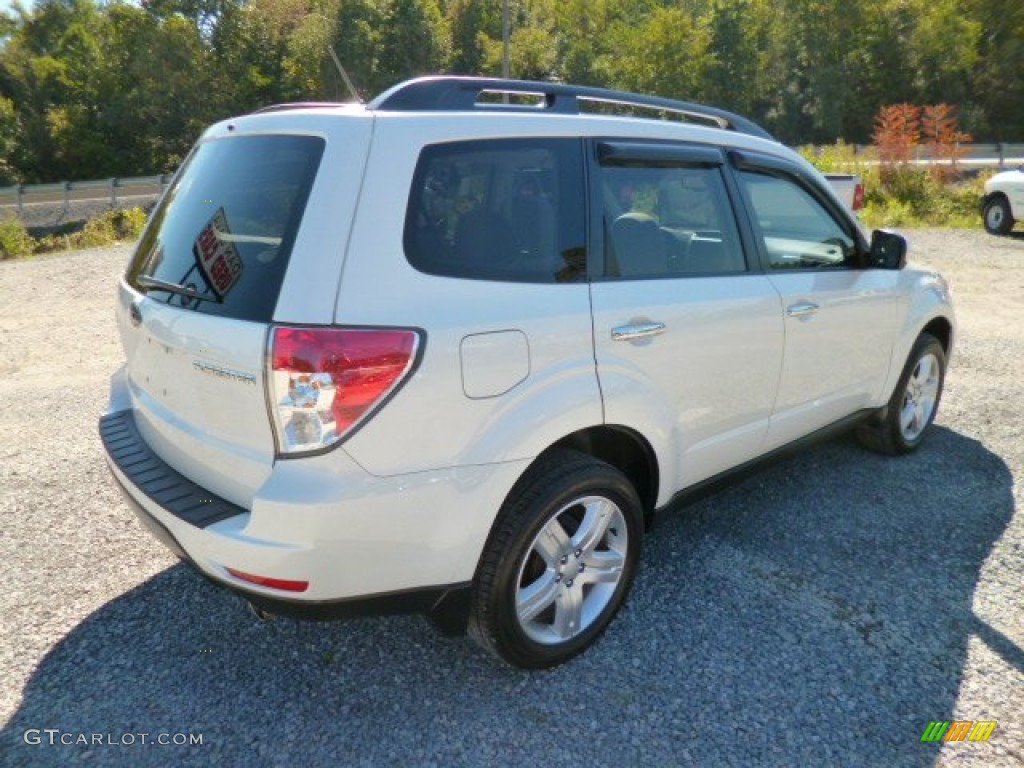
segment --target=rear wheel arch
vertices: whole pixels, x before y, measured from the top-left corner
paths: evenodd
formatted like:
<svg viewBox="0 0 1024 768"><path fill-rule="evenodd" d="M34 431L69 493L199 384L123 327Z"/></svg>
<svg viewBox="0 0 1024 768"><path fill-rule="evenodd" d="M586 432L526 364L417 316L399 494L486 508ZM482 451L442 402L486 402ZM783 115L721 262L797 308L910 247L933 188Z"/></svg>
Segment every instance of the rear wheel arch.
<svg viewBox="0 0 1024 768"><path fill-rule="evenodd" d="M658 497L660 477L656 455L650 444L639 432L622 426L597 425L580 429L559 439L540 452L522 472L507 494L504 503L508 503L510 497L520 492L524 481L537 472L537 467L546 464L552 454L573 452L586 455L608 464L623 473L632 485L642 505L645 527L650 528ZM491 542L497 522L496 518L488 535L486 545Z"/></svg>
<svg viewBox="0 0 1024 768"><path fill-rule="evenodd" d="M660 474L656 455L649 442L634 430L620 426L601 425L580 430L564 437L548 448L538 457L537 462L550 452L562 449L569 449L592 456L614 467L623 473L633 485L643 505L646 524L650 524L659 493Z"/></svg>

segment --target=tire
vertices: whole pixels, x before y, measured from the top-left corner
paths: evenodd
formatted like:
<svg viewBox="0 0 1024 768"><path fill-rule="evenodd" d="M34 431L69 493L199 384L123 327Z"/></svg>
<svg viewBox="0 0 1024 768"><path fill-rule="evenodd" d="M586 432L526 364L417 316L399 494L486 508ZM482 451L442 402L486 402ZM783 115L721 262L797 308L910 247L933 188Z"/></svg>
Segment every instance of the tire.
<svg viewBox="0 0 1024 768"><path fill-rule="evenodd" d="M1012 229L1015 222L1007 199L1001 195L997 195L986 202L983 211L984 226L987 232L994 235L1008 235Z"/></svg>
<svg viewBox="0 0 1024 768"><path fill-rule="evenodd" d="M485 649L511 665L535 669L556 666L583 652L598 639L622 605L635 575L643 530L642 505L633 486L621 471L586 454L561 449L542 459L520 479L504 504L480 560L474 580L469 634Z"/></svg>
<svg viewBox="0 0 1024 768"><path fill-rule="evenodd" d="M856 433L860 442L870 449L880 452L895 455L908 453L918 448L932 423L937 412L943 389L946 365L946 355L941 343L930 334L921 333L913 347L895 390L878 423L861 426Z"/></svg>

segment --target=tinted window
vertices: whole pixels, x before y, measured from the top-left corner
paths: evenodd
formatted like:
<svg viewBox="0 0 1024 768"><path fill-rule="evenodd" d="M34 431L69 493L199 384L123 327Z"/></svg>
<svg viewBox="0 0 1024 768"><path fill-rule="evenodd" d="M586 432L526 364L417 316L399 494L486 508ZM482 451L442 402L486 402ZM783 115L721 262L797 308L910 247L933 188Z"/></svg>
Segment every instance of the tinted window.
<svg viewBox="0 0 1024 768"><path fill-rule="evenodd" d="M743 170L740 176L756 218L768 257L768 266L772 269L800 269L845 268L857 265L856 240L809 191L787 177Z"/></svg>
<svg viewBox="0 0 1024 768"><path fill-rule="evenodd" d="M305 136L247 136L211 141L199 145L160 204L128 270L129 283L158 300L210 314L266 323L272 318L293 242L324 147L323 139ZM182 286L203 299L158 289L147 278Z"/></svg>
<svg viewBox="0 0 1024 768"><path fill-rule="evenodd" d="M422 152L414 178L404 231L404 245L408 260L417 269L432 274L479 279L531 282L573 282L585 278L585 203L581 142L574 139L499 139L428 146Z"/></svg>
<svg viewBox="0 0 1024 768"><path fill-rule="evenodd" d="M656 277L739 273L745 271L746 266L735 223L719 168L700 167L634 167L602 167L601 172L601 192L604 198L605 272L609 277Z"/></svg>

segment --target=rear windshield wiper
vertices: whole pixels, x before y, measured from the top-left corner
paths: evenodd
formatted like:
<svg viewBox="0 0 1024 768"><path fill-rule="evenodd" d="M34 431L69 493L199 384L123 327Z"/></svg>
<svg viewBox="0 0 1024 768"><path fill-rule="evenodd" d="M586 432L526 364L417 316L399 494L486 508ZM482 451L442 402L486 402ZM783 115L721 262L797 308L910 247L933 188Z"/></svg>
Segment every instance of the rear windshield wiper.
<svg viewBox="0 0 1024 768"><path fill-rule="evenodd" d="M136 283L141 287L164 291L174 294L202 301L212 301L216 303L223 303L223 299L215 294L211 295L202 293L191 288L174 283L168 282L145 275L141 275L136 278Z"/></svg>

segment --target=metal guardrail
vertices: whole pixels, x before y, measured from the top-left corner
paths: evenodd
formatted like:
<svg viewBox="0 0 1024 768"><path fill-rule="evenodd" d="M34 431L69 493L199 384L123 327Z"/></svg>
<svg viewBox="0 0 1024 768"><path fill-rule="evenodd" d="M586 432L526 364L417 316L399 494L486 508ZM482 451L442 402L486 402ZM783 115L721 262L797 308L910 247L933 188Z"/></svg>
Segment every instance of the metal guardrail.
<svg viewBox="0 0 1024 768"><path fill-rule="evenodd" d="M1015 168L1024 163L1024 143L968 144L960 144L956 161L957 165L975 168L995 168L1003 170L1009 167ZM925 145L917 148L916 161L919 164L931 163L948 164L952 162L949 158L933 158Z"/></svg>
<svg viewBox="0 0 1024 768"><path fill-rule="evenodd" d="M957 165L975 169L986 168L996 168L1000 170L1017 167L1024 164L1024 143L1007 143L981 144L965 143L960 145L956 161ZM923 165L934 163L941 164L948 164L952 162L948 157L934 158L926 145L919 145L914 152L913 163ZM859 155L872 148L865 145L853 145L854 152Z"/></svg>
<svg viewBox="0 0 1024 768"><path fill-rule="evenodd" d="M164 192L172 177L168 174L142 177L118 177L101 180L68 182L64 181L54 183L0 187L0 207L16 207L19 214L23 213L26 206L37 204L63 204L66 212L73 202L101 200L109 200L111 206L116 207L121 199L139 196L159 196Z"/></svg>

